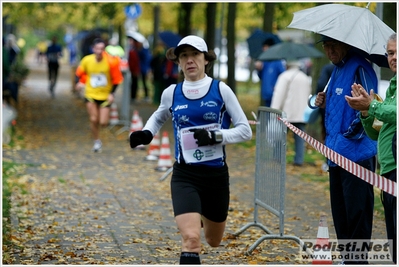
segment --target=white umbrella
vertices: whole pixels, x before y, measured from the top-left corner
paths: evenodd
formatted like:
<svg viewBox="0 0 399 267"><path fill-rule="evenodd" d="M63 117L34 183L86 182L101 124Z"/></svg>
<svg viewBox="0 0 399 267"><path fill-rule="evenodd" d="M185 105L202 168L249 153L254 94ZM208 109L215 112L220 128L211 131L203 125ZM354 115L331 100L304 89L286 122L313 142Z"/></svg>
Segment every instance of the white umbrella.
<svg viewBox="0 0 399 267"><path fill-rule="evenodd" d="M145 36L138 32L134 31L128 31L126 35L131 38L135 40L140 43L142 43L144 48L149 48L149 44Z"/></svg>
<svg viewBox="0 0 399 267"><path fill-rule="evenodd" d="M137 41L138 42L143 43L147 40L146 39L141 33L134 31L128 31L126 35L131 38Z"/></svg>
<svg viewBox="0 0 399 267"><path fill-rule="evenodd" d="M350 45L358 49L361 54L380 66L388 67L387 61L385 55L386 50L385 47L389 36L395 32L367 8L363 8L341 4L325 4L319 6L295 12L291 23L287 27L310 31L327 36Z"/></svg>

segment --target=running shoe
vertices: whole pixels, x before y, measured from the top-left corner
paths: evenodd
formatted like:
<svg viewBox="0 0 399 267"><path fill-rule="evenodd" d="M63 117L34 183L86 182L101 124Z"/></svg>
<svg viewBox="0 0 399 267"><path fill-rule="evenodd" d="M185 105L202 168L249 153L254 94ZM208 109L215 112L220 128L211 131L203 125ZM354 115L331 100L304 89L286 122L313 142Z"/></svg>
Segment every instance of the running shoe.
<svg viewBox="0 0 399 267"><path fill-rule="evenodd" d="M101 152L102 148L102 142L99 140L95 140L94 143L94 145L92 149L93 152Z"/></svg>

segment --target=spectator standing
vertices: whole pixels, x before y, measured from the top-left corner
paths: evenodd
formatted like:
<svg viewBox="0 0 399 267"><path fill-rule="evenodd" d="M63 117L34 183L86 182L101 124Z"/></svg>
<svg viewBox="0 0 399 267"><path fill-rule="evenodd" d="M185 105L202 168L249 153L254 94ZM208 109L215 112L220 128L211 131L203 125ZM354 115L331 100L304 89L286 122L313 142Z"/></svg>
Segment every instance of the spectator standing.
<svg viewBox="0 0 399 267"><path fill-rule="evenodd" d="M150 102L149 93L149 89L147 83L148 73L150 69L150 64L152 56L150 51L148 47L148 43L146 39L143 43L139 42L136 41L136 46L138 50L140 66L140 77L142 82L144 93L144 101L148 103Z"/></svg>
<svg viewBox="0 0 399 267"><path fill-rule="evenodd" d="M17 61L22 59L17 57L21 57L21 50L17 44L15 35L11 34L8 34L5 41L5 46L3 46L3 72L3 76L3 90L6 94L5 95L9 96L17 102L18 102L19 83L15 76L19 76L14 72L20 71L17 65Z"/></svg>
<svg viewBox="0 0 399 267"><path fill-rule="evenodd" d="M166 80L167 85L176 84L179 80L179 66L172 61L168 59L166 62L165 78Z"/></svg>
<svg viewBox="0 0 399 267"><path fill-rule="evenodd" d="M397 182L396 147L397 117L397 100L396 96L397 90L397 36L396 33L389 37L387 44L387 58L390 69L394 72L394 76L391 80L383 102L379 102L374 99L374 93L372 89L369 95L361 85L357 84L352 84L352 96L345 96L348 103L352 108L361 111L359 116L368 136L372 139L378 141L378 160L380 164L380 174L388 179ZM392 246L390 246L390 250L393 262L397 264L397 198L381 190L381 197L384 208L385 216L386 228L388 240L392 241ZM373 123L376 118L384 123L379 131L373 127Z"/></svg>
<svg viewBox="0 0 399 267"><path fill-rule="evenodd" d="M77 89L81 88L85 88L84 94L87 111L89 115L91 132L94 140L93 152L101 152L102 148L102 143L99 138L100 126L104 127L108 125L110 112L110 107L114 100L114 94L117 87L123 80L123 77L120 68L120 61L109 55L105 51L105 43L102 39L98 38L93 41L93 54L85 56L81 61L76 71L76 75L79 79L79 83L77 85Z"/></svg>
<svg viewBox="0 0 399 267"><path fill-rule="evenodd" d="M305 131L306 124L303 115L307 106L307 102L309 95L311 92L311 80L300 68L301 65L299 61L289 61L287 64L287 70L279 75L275 86L271 104L271 108L282 110L287 114L287 120L300 130ZM304 162L305 148L305 143L303 139L294 133L295 149L294 166L302 166Z"/></svg>
<svg viewBox="0 0 399 267"><path fill-rule="evenodd" d="M50 83L49 86L49 90L53 99L55 97L55 93L54 91L58 75L59 67L59 60L62 56L62 48L57 42L57 37L53 35L52 40L52 41L49 47L47 48L46 55L48 66L48 78Z"/></svg>
<svg viewBox="0 0 399 267"><path fill-rule="evenodd" d="M282 60L276 60L272 61L255 61L255 67L261 83L261 105L268 107L270 107L273 95L274 89L275 84L279 75L286 70L286 69ZM266 51L270 47L276 43L272 38L267 38L263 44L263 51Z"/></svg>
<svg viewBox="0 0 399 267"><path fill-rule="evenodd" d="M208 51L207 45L203 39L197 36L191 35L182 39L175 48L170 48L167 52L167 57L178 64L184 74L184 81L170 86L162 93L161 104L148 120L142 131L136 131L130 134L130 146L133 148L141 144L149 144L154 136L168 119L172 116L175 138L175 154L176 162L174 163L171 184L172 199L176 223L181 234L182 245L180 259L180 264L201 264L199 253L201 249L201 227L203 226L205 238L208 244L213 247L218 247L222 239L225 228L229 204L229 176L224 145L249 140L253 135L247 119L233 91L225 83L212 79L206 74L216 57L214 51ZM235 127L229 127L232 122Z"/></svg>
<svg viewBox="0 0 399 267"><path fill-rule="evenodd" d="M352 83L360 83L368 92L372 89L377 90L378 82L376 75L370 63L365 59L352 51L350 46L344 43L326 36L322 36L323 48L328 58L335 66L326 92L317 93L315 104L321 108L325 108L326 146L343 156L371 171L375 171L375 156L377 152L376 142L370 139L365 133L357 111L351 108L346 101L344 96L350 95ZM333 220L338 242L345 240L361 240L368 243L371 238L374 202L373 186L345 170L328 159L330 190L330 198ZM358 261L345 260L343 264L367 264L368 260ZM345 252L341 252L341 256L345 257Z"/></svg>
<svg viewBox="0 0 399 267"><path fill-rule="evenodd" d="M116 37L112 37L109 41L109 43L106 47L105 50L108 54L112 56L116 56L120 58L122 58L125 56L125 52L123 48L118 44L118 40Z"/></svg>
<svg viewBox="0 0 399 267"><path fill-rule="evenodd" d="M131 87L130 85L131 93L131 101L135 102L136 100L137 93L139 76L141 75L140 64L140 59L138 51L137 46L136 46L138 42L131 36L128 35L129 50L128 57L128 62L129 68L131 75Z"/></svg>
<svg viewBox="0 0 399 267"><path fill-rule="evenodd" d="M41 40L43 41L38 42L36 46L37 50L37 61L40 65L45 57L45 54L47 50L48 45L46 41L45 40Z"/></svg>
<svg viewBox="0 0 399 267"><path fill-rule="evenodd" d="M152 69L153 79L154 89L153 100L153 104L157 104L158 105L160 104L161 96L163 92L164 89L168 87L166 80L165 74L166 68L166 63L168 59L166 57L166 47L161 43L154 49L154 53L150 63L151 71Z"/></svg>
<svg viewBox="0 0 399 267"><path fill-rule="evenodd" d="M12 65L16 63L18 55L19 55L21 51L17 44L15 35L11 34L8 34L7 36L6 43L6 47L8 51L8 56L9 64Z"/></svg>

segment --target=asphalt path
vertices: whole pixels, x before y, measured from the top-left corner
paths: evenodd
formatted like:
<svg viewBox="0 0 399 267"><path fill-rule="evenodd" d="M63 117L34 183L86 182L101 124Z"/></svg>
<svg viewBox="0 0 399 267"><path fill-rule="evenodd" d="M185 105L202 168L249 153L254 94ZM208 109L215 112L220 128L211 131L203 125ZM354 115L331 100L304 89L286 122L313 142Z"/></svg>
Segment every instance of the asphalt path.
<svg viewBox="0 0 399 267"><path fill-rule="evenodd" d="M16 135L24 139L15 147L3 149L3 159L29 164L24 173L17 181L25 186L27 193L16 191L12 197L12 237L14 246L9 249L12 264L159 264L174 265L179 263L180 236L174 221L169 190L169 177L162 181L158 179L165 173L155 170L158 161L146 161L147 150L131 150L127 140L129 131L123 131L123 125L103 129L100 134L103 142L102 153L93 153L87 113L82 97L72 92L71 67L66 64L62 64L53 100L48 90L46 66L31 59L28 63L32 72L20 89ZM261 243L250 256L245 254L249 246L267 233L253 226L237 237L233 235L245 225L254 221L254 200L255 150L239 145L228 145L227 149L231 180L231 195L230 212L225 236L220 247L211 249L204 241L201 256L202 264L301 264L310 263L296 259L299 247L295 242L283 239L268 239ZM326 176L321 175L323 182L315 183L299 177L301 170L287 165L288 172L285 191L284 234L304 239L316 239L320 215L327 215L329 238L336 238L332 222ZM130 104L130 115L137 109L144 123L157 107L151 104L140 102ZM273 234L279 232L279 219L264 210L260 210L259 221L270 229ZM385 225L382 219L375 218L372 238L385 238ZM168 133L172 154L173 150L172 130L170 121L160 130ZM120 115L123 91L121 86L115 95ZM313 172L320 175L321 169L316 165Z"/></svg>

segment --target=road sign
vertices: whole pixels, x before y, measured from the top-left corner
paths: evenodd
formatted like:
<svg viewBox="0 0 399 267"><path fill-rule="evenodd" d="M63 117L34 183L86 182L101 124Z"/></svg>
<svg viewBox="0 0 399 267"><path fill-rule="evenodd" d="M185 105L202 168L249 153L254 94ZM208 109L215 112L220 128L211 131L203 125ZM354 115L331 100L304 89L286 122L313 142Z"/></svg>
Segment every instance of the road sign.
<svg viewBox="0 0 399 267"><path fill-rule="evenodd" d="M125 9L125 13L127 17L128 18L132 19L136 19L141 15L142 11L142 9L140 5L138 4L132 4L134 5L126 6Z"/></svg>

